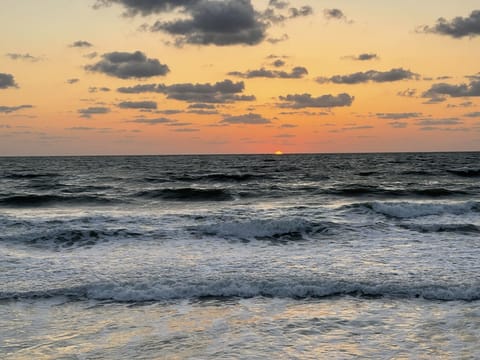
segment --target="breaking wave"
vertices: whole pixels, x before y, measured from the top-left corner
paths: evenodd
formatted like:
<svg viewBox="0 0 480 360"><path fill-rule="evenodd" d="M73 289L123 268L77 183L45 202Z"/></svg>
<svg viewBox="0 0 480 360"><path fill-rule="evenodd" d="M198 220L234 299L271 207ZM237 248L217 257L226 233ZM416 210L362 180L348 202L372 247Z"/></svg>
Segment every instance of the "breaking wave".
<svg viewBox="0 0 480 360"><path fill-rule="evenodd" d="M107 300L121 302L133 302L160 301L184 299L189 300L207 298L249 298L258 297L298 299L339 297L352 296L366 298L398 298L402 299L417 298L439 301L480 301L480 284L454 285L439 285L435 284L425 285L421 284L417 285L384 283L381 284L330 280L325 281L261 280L251 281L239 279L231 279L184 284L180 283L99 283L69 288L60 288L42 291L0 292L0 299L5 300L32 299L50 298L62 296L80 299Z"/></svg>

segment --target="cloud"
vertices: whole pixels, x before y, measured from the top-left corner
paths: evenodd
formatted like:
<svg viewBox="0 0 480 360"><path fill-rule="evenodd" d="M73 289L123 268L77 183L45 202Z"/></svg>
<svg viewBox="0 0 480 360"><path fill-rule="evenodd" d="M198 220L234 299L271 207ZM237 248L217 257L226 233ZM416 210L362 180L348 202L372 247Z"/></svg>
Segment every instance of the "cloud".
<svg viewBox="0 0 480 360"><path fill-rule="evenodd" d="M336 20L343 20L348 23L352 24L353 22L352 20L348 20L342 10L335 8L331 9L324 9L323 13L325 18L331 20L331 19Z"/></svg>
<svg viewBox="0 0 480 360"><path fill-rule="evenodd" d="M480 35L480 10L475 10L467 17L456 17L449 21L444 18L439 18L434 26L423 26L417 29L417 32L427 33L431 33L448 36L455 38L460 38L468 36L472 37Z"/></svg>
<svg viewBox="0 0 480 360"><path fill-rule="evenodd" d="M288 1L274 0L270 0L269 2L269 6L278 9L284 9L288 7L289 6L289 2Z"/></svg>
<svg viewBox="0 0 480 360"><path fill-rule="evenodd" d="M31 55L28 53L24 54L14 53L7 53L5 56L9 57L12 60L20 60L33 62L37 62L43 60L39 57L36 57Z"/></svg>
<svg viewBox="0 0 480 360"><path fill-rule="evenodd" d="M281 60L282 59L278 59L276 60L271 64L275 67L282 67L286 64L285 61Z"/></svg>
<svg viewBox="0 0 480 360"><path fill-rule="evenodd" d="M233 72L229 72L228 75L233 76L250 79L251 78L271 78L294 79L298 79L303 77L308 74L308 70L304 67L295 67L289 72L273 70L269 70L262 68L255 70L249 70L245 72L239 72L237 71Z"/></svg>
<svg viewBox="0 0 480 360"><path fill-rule="evenodd" d="M94 47L92 46L94 45L87 41L79 40L80 41L76 41L68 46L72 47L83 48L87 48Z"/></svg>
<svg viewBox="0 0 480 360"><path fill-rule="evenodd" d="M391 127L399 129L407 128L408 124L407 122L393 121L388 123Z"/></svg>
<svg viewBox="0 0 480 360"><path fill-rule="evenodd" d="M343 93L335 96L330 94L317 97L312 97L312 95L307 93L303 94L298 94L283 96L278 97L285 103L278 104L280 108L291 108L295 109L308 108L324 108L339 107L350 106L355 98L349 94Z"/></svg>
<svg viewBox="0 0 480 360"><path fill-rule="evenodd" d="M445 118L443 119L423 119L416 122L417 127L418 126L439 126L452 125L456 125L463 124L463 123L460 119L456 118Z"/></svg>
<svg viewBox="0 0 480 360"><path fill-rule="evenodd" d="M157 103L153 101L123 101L125 102L121 102L117 105L119 108L126 109L157 109Z"/></svg>
<svg viewBox="0 0 480 360"><path fill-rule="evenodd" d="M480 112L472 112L470 113L464 114L464 116L472 118L475 118L480 117Z"/></svg>
<svg viewBox="0 0 480 360"><path fill-rule="evenodd" d="M251 0L144 0L140 1L126 0L97 0L94 8L98 8L117 4L122 5L126 10L124 16L133 16L140 15L144 16L168 12L183 15L179 18L168 20L158 20L150 27L147 23L143 28L152 32L163 32L174 37L173 44L179 46L187 44L225 46L230 45L256 45L267 39L266 29L273 24L300 17L311 15L314 10L309 6L303 6L299 8L289 7L288 1L270 1L267 9L263 12L255 9Z"/></svg>
<svg viewBox="0 0 480 360"><path fill-rule="evenodd" d="M17 106L0 106L0 113L10 113L18 111L24 109L33 108L33 105L21 105Z"/></svg>
<svg viewBox="0 0 480 360"><path fill-rule="evenodd" d="M231 103L237 101L252 101L256 98L252 95L241 95L244 89L244 82L238 82L235 83L228 79L214 84L206 83L202 84L184 83L170 85L158 84L142 84L131 87L122 87L117 89L118 92L131 94L146 93L161 93L166 95L168 99L172 99L192 103Z"/></svg>
<svg viewBox="0 0 480 360"><path fill-rule="evenodd" d="M380 119L395 120L406 119L417 118L423 115L421 114L423 113L411 112L406 112L404 113L377 113L376 116Z"/></svg>
<svg viewBox="0 0 480 360"><path fill-rule="evenodd" d="M480 96L480 80L474 80L467 84L453 85L445 83L441 83L433 84L430 89L429 89L422 94L422 97L429 98L434 101L440 102L445 100L445 96L456 97L473 97Z"/></svg>
<svg viewBox="0 0 480 360"><path fill-rule="evenodd" d="M246 114L237 116L226 116L222 121L221 119L221 123L232 124L266 124L271 123L271 121L258 114L250 113Z"/></svg>
<svg viewBox="0 0 480 360"><path fill-rule="evenodd" d="M66 83L70 84L74 84L79 82L80 80L77 78L71 78L73 79L68 79L67 78Z"/></svg>
<svg viewBox="0 0 480 360"><path fill-rule="evenodd" d="M379 58L377 54L373 53L361 53L361 54L354 56L347 56L343 58L354 60L357 61L363 61L376 60Z"/></svg>
<svg viewBox="0 0 480 360"><path fill-rule="evenodd" d="M139 51L131 53L125 52L113 52L102 55L102 60L94 64L85 66L86 71L103 73L110 76L123 79L138 78L145 78L157 76L164 76L170 71L168 66L160 63L157 59L148 59L145 54Z"/></svg>
<svg viewBox="0 0 480 360"><path fill-rule="evenodd" d="M416 89L412 89L408 88L408 89L401 91L398 92L397 95L403 97L415 97L417 93L417 91Z"/></svg>
<svg viewBox="0 0 480 360"><path fill-rule="evenodd" d="M399 81L401 80L418 79L419 75L414 73L409 70L406 70L402 68L394 68L385 72L374 70L370 70L366 72L359 72L346 75L336 75L329 78L325 77L320 77L315 80L320 83L325 83L329 82L337 84L356 84L370 82L374 82L378 83Z"/></svg>
<svg viewBox="0 0 480 360"><path fill-rule="evenodd" d="M299 126L295 124L291 124L287 123L285 124L283 124L279 127L282 128L295 128Z"/></svg>
<svg viewBox="0 0 480 360"><path fill-rule="evenodd" d="M83 57L90 59L92 59L98 56L98 53L96 52L90 52L92 53L85 54Z"/></svg>
<svg viewBox="0 0 480 360"><path fill-rule="evenodd" d="M107 92L111 91L111 89L107 87L89 87L88 92L90 93L103 92Z"/></svg>
<svg viewBox="0 0 480 360"><path fill-rule="evenodd" d="M18 86L15 81L13 75L4 73L0 73L0 89L5 89L13 87L14 88L18 87Z"/></svg>
<svg viewBox="0 0 480 360"><path fill-rule="evenodd" d="M202 0L142 0L138 1L132 0L97 0L94 6L95 10L96 9L114 4L118 4L123 5L126 9L125 16L134 16L139 14L143 16L151 15L157 13L165 12L173 10L179 7L185 7L194 5Z"/></svg>
<svg viewBox="0 0 480 360"><path fill-rule="evenodd" d="M110 109L106 107L88 107L90 108L79 109L77 112L80 114L82 118L91 118L92 115L96 115L100 114L100 115L109 113L110 111Z"/></svg>
<svg viewBox="0 0 480 360"><path fill-rule="evenodd" d="M343 12L339 9L324 9L324 16L329 19L340 19L344 18L344 16Z"/></svg>
<svg viewBox="0 0 480 360"><path fill-rule="evenodd" d="M266 41L272 44L277 44L277 43L285 41L289 39L289 38L288 34L283 34L282 36L275 38L269 37Z"/></svg>
<svg viewBox="0 0 480 360"><path fill-rule="evenodd" d="M250 0L225 0L221 1L199 1L186 8L189 18L180 19L168 21L157 21L150 27L150 31L155 32L160 31L165 32L175 37L177 45L185 44L214 45L221 46L238 44L255 45L259 43L265 39L267 24L259 19Z"/></svg>
<svg viewBox="0 0 480 360"><path fill-rule="evenodd" d="M127 122L134 123L150 125L154 125L172 123L176 121L171 119L170 119L162 117L160 118L156 118L150 119L144 118L140 118L133 120Z"/></svg>
<svg viewBox="0 0 480 360"><path fill-rule="evenodd" d="M195 104L191 104L187 107L190 109L207 109L211 110L216 108L215 105L202 103L193 103Z"/></svg>

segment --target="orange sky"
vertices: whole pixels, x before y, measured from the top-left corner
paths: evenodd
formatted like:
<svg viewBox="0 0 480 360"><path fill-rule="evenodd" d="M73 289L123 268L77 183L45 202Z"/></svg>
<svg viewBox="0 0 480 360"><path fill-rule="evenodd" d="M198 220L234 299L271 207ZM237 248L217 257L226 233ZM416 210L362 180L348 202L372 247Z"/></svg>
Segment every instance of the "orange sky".
<svg viewBox="0 0 480 360"><path fill-rule="evenodd" d="M1 0L0 5L0 30L3 35L0 45L0 155L152 154L218 153L329 152L413 151L449 151L480 150L480 8L477 1L404 1L395 3L376 0L351 1L283 0L148 0L140 1L118 0Z"/></svg>

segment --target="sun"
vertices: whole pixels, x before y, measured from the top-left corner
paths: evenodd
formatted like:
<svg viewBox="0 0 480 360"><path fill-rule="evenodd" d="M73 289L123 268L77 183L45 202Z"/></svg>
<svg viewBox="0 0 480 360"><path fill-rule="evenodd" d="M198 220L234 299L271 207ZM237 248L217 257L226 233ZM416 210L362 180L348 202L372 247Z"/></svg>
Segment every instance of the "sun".
<svg viewBox="0 0 480 360"><path fill-rule="evenodd" d="M281 150L277 150L273 153L276 155L283 155L283 152Z"/></svg>

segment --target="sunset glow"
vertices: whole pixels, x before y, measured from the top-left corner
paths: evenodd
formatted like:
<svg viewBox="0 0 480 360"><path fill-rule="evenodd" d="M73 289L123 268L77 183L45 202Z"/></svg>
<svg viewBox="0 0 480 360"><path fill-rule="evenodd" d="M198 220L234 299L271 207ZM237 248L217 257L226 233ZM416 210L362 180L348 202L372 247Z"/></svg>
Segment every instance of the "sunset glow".
<svg viewBox="0 0 480 360"><path fill-rule="evenodd" d="M392 3L367 0L361 2L301 0L286 2L273 0L212 0L181 2L162 0L135 2L120 0L79 0L69 1L3 0L0 5L0 29L3 35L0 52L0 155L137 154L270 153L272 144L292 153L313 152L338 152L480 150L480 76L478 62L480 51L478 1L434 1Z"/></svg>

